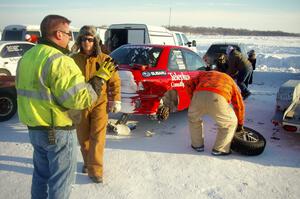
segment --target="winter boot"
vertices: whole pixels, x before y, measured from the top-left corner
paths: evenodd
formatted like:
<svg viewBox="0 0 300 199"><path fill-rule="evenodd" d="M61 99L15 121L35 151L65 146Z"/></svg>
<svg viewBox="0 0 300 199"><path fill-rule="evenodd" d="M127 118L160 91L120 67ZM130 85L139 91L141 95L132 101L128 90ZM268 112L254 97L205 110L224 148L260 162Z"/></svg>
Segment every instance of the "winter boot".
<svg viewBox="0 0 300 199"><path fill-rule="evenodd" d="M191 146L195 151L199 152L203 152L204 150L204 145L203 145L199 147L195 147L191 145Z"/></svg>
<svg viewBox="0 0 300 199"><path fill-rule="evenodd" d="M82 173L86 173L84 174L88 173L88 169L86 165L83 165L82 169Z"/></svg>
<svg viewBox="0 0 300 199"><path fill-rule="evenodd" d="M95 183L103 183L103 179L102 176L89 176L91 180Z"/></svg>
<svg viewBox="0 0 300 199"><path fill-rule="evenodd" d="M218 151L214 149L213 149L211 154L215 156L223 156L231 154L231 151L227 152L224 152Z"/></svg>

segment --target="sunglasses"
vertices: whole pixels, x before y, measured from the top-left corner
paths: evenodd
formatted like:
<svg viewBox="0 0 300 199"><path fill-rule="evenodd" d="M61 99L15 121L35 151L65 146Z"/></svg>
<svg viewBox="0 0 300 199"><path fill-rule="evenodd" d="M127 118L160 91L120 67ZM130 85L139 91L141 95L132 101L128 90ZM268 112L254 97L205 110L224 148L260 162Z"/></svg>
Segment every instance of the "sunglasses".
<svg viewBox="0 0 300 199"><path fill-rule="evenodd" d="M64 34L69 35L67 36L72 37L72 33L71 32L67 32L60 30L56 30L63 33Z"/></svg>
<svg viewBox="0 0 300 199"><path fill-rule="evenodd" d="M80 39L82 40L80 41L84 42L88 41L89 42L94 42L94 38L88 38L84 37Z"/></svg>

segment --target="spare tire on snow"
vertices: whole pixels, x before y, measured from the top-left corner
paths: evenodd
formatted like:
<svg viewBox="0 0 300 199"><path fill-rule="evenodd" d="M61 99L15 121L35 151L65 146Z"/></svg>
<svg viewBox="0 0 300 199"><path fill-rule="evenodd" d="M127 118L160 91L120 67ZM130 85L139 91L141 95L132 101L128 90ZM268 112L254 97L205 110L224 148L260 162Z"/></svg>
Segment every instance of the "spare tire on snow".
<svg viewBox="0 0 300 199"><path fill-rule="evenodd" d="M264 150L266 145L266 141L264 137L259 133L256 131L250 128L246 127L244 127L244 130L239 132L236 132L232 141L231 145L231 149L236 152L240 153L244 155L253 156L261 154Z"/></svg>

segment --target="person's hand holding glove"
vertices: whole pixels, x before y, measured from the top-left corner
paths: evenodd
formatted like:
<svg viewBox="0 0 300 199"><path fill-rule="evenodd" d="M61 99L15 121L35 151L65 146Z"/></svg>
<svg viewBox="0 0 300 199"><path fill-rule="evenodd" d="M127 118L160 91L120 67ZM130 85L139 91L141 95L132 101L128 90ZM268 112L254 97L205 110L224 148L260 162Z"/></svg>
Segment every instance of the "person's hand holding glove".
<svg viewBox="0 0 300 199"><path fill-rule="evenodd" d="M242 124L238 124L236 131L237 132L245 131L244 130L244 126Z"/></svg>
<svg viewBox="0 0 300 199"><path fill-rule="evenodd" d="M101 92L102 86L103 84L111 78L112 73L116 70L115 68L115 64L113 60L114 59L108 58L103 62L101 63L96 62L96 70L97 70L94 75L89 81L89 83L90 83L97 94L99 96Z"/></svg>
<svg viewBox="0 0 300 199"><path fill-rule="evenodd" d="M114 101L111 103L110 110L109 108L110 112L115 113L116 113L120 112L121 108L121 102L119 101Z"/></svg>
<svg viewBox="0 0 300 199"><path fill-rule="evenodd" d="M108 57L105 61L99 64L100 63L96 62L96 70L97 70L95 74L94 75L104 80L104 81L108 81L111 77L112 74L115 70L115 64L113 59L109 58Z"/></svg>

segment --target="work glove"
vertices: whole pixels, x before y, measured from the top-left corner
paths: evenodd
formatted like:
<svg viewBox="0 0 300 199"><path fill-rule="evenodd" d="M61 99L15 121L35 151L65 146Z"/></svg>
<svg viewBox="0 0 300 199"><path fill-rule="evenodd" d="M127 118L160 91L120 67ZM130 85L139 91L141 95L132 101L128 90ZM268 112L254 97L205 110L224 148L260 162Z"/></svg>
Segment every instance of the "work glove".
<svg viewBox="0 0 300 199"><path fill-rule="evenodd" d="M102 89L102 85L111 78L112 73L115 71L115 65L113 59L109 58L107 58L104 62L100 63L96 62L96 71L94 75L89 81L97 95L100 96Z"/></svg>
<svg viewBox="0 0 300 199"><path fill-rule="evenodd" d="M245 130L244 129L243 125L239 124L238 125L236 131L236 132L240 132Z"/></svg>
<svg viewBox="0 0 300 199"><path fill-rule="evenodd" d="M82 112L81 110L71 110L73 109L67 111L67 112L69 116L73 122L74 125L76 125L80 124L81 120L81 116Z"/></svg>
<svg viewBox="0 0 300 199"><path fill-rule="evenodd" d="M97 70L95 74L94 75L104 80L104 81L108 81L111 77L112 74L115 70L115 64L113 60L114 59L109 58L108 57L105 61L99 64L100 63L96 62L96 70Z"/></svg>
<svg viewBox="0 0 300 199"><path fill-rule="evenodd" d="M90 83L93 89L99 97L101 95L102 87L105 82L103 79L97 76L92 77L89 81L88 80L89 85Z"/></svg>
<svg viewBox="0 0 300 199"><path fill-rule="evenodd" d="M113 101L110 106L109 109L109 111L113 113L117 113L120 112L121 108L121 102L119 101Z"/></svg>

